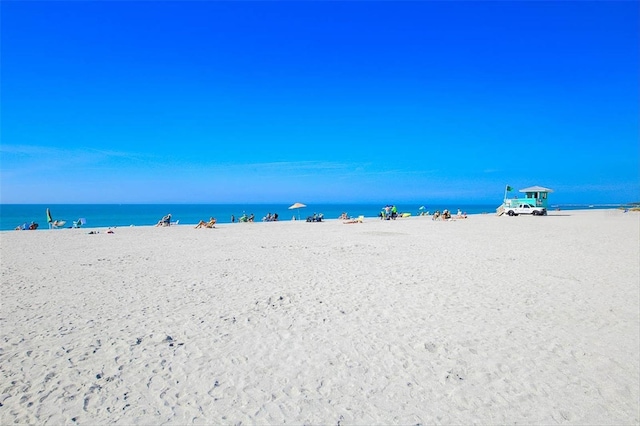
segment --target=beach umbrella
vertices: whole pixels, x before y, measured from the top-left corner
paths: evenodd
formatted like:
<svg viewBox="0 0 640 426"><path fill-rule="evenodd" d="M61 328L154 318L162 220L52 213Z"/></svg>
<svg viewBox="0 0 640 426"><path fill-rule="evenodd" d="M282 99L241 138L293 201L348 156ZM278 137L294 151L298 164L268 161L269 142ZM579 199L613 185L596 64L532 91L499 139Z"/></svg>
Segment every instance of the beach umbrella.
<svg viewBox="0 0 640 426"><path fill-rule="evenodd" d="M425 210L425 206L421 206L420 205L419 210Z"/></svg>
<svg viewBox="0 0 640 426"><path fill-rule="evenodd" d="M298 202L296 202L287 209L294 210L294 209L298 210L298 219L299 221L300 217L299 209L307 207L306 205Z"/></svg>
<svg viewBox="0 0 640 426"><path fill-rule="evenodd" d="M65 225L66 221L62 220L53 220L51 213L49 208L46 209L47 222L49 223L49 227L52 228L56 228L61 227Z"/></svg>

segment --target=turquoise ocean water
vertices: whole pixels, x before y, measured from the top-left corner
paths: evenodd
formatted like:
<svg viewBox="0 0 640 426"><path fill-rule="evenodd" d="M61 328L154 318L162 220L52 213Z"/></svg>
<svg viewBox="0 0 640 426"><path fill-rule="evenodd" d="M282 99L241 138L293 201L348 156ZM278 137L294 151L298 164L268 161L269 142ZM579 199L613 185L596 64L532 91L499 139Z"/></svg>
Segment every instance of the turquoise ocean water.
<svg viewBox="0 0 640 426"><path fill-rule="evenodd" d="M352 216L376 217L385 204L308 204L306 208L298 210L288 210L289 204L160 204L72 204L50 205L20 204L0 204L0 230L13 230L16 226L33 221L39 224L39 229L48 229L45 209L50 208L54 220L66 220L66 227L70 227L75 219L86 218L86 228L134 226L153 226L165 215L171 213L173 222L178 220L180 224L196 224L201 220L207 220L213 216L220 223L230 223L232 214L238 219L244 212L248 215L253 213L257 222L269 213L278 213L280 220L291 220L293 216L302 220L314 213L323 213L326 219L337 219L343 211ZM455 203L431 205L425 204L425 210L432 211L448 209L454 213L459 209L469 214L494 213L500 202L492 204L464 205ZM396 204L398 211L418 215L421 204ZM589 208L589 205L574 204L560 207L567 209ZM598 205L593 208L615 208L615 205Z"/></svg>
<svg viewBox="0 0 640 426"><path fill-rule="evenodd" d="M219 223L231 223L231 216L238 218L244 213L255 215L255 221L260 221L269 213L278 213L279 220L291 220L293 216L304 220L315 213L322 213L326 219L337 219L343 211L352 216L376 217L385 204L308 204L306 208L295 210L288 210L289 204L163 204L72 204L50 205L18 204L1 204L0 209L0 230L12 230L20 224L33 221L39 224L39 229L48 229L46 211L49 207L54 220L66 220L66 227L70 227L74 221L80 218L86 218L86 227L100 227L147 226L155 225L162 217L170 213L173 221L178 220L180 224L196 224L201 220L207 220L211 217L215 217ZM424 206L429 210L433 211L447 208L454 212L459 208L469 214L495 211L497 205L458 206L453 204L449 206ZM420 205L414 204L397 204L398 211L418 214Z"/></svg>

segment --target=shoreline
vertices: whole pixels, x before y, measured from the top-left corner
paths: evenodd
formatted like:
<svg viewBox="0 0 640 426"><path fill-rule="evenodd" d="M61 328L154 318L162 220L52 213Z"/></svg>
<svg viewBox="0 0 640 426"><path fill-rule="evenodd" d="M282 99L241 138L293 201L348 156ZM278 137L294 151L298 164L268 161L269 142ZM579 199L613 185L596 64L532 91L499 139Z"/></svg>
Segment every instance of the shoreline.
<svg viewBox="0 0 640 426"><path fill-rule="evenodd" d="M139 226L154 226L165 215L172 212L172 221L179 221L184 224L197 223L201 220L207 220L212 216L216 218L218 223L231 223L231 216L240 217L243 212L256 214L256 219L260 220L269 213L279 213L279 219L286 221L299 214L302 221L314 213L323 213L325 218L338 218L345 212L354 218L363 215L367 217L376 217L380 212L382 205L376 204L353 205L328 204L324 205L312 205L298 212L274 205L101 205L56 205L52 206L36 205L2 205L0 209L0 230L14 230L17 226L34 221L39 224L38 230L49 229L44 214L46 208L50 207L55 219L67 221L65 227L71 227L74 221L85 219L84 227L123 227L132 225ZM455 212L459 209L468 214L494 214L498 206L493 204L476 204L468 205L457 203L450 203L446 205L434 204L426 206L426 211L432 212L446 209ZM400 205L398 207L399 212L409 213L414 217L421 213L419 205ZM566 210L581 210L575 208ZM588 210L585 205L584 210Z"/></svg>
<svg viewBox="0 0 640 426"><path fill-rule="evenodd" d="M142 225L102 226L95 226L87 225L77 228L67 226L60 228L51 229L46 227L39 227L34 231L57 231L72 230L76 232L84 230L92 231L114 229L141 228L182 228L195 227L197 222L193 223L180 223L169 226ZM640 209L628 209L628 212L624 212L622 208L599 208L597 209L552 210L551 209L545 217L560 216L565 216L573 214L582 214L588 212L617 211L627 214L638 214ZM280 219L276 221L268 221L258 220L251 222L217 222L214 228L233 226L238 226L262 223L262 224L292 223L302 222L307 223L306 218L300 220L286 219ZM445 221L452 221L463 220L478 217L487 217L506 218L506 216L497 216L495 212L484 212L467 214L467 218L457 218L454 213L452 218ZM412 215L408 217L398 217L395 221L426 220L431 220L432 215ZM347 222L343 220L335 218L324 218L322 222L332 223L339 222ZM364 216L365 221L383 221L378 216ZM0 233L11 233L19 230L13 229L11 230L0 230ZM545 220L541 216L538 220ZM356 219L352 216L350 220ZM520 217L527 217L525 214ZM518 218L508 218L513 220Z"/></svg>

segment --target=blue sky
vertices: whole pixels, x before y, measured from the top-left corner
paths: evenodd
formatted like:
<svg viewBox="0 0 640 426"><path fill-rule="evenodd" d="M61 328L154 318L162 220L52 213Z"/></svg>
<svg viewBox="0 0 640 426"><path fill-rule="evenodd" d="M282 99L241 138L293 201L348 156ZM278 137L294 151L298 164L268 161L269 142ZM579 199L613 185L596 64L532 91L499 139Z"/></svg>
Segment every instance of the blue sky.
<svg viewBox="0 0 640 426"><path fill-rule="evenodd" d="M552 203L621 203L640 200L639 152L638 3L630 1L559 2L547 1L517 2L500 1L378 2L356 1L241 2L3 1L1 12L1 203L83 203L410 202L429 203L453 200L471 203L500 202L506 184L518 189L537 184L554 189Z"/></svg>

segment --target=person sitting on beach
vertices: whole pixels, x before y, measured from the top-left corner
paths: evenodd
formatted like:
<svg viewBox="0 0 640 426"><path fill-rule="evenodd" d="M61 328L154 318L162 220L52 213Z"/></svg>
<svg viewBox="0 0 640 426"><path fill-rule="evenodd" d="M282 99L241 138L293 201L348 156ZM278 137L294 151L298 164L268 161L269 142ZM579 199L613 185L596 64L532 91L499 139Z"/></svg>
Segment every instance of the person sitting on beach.
<svg viewBox="0 0 640 426"><path fill-rule="evenodd" d="M263 219L263 221L277 221L277 213L274 213L273 215L269 212Z"/></svg>
<svg viewBox="0 0 640 426"><path fill-rule="evenodd" d="M343 224L350 224L363 223L364 217L365 216L360 216L357 218L355 218L344 221Z"/></svg>
<svg viewBox="0 0 640 426"><path fill-rule="evenodd" d="M322 213L318 214L314 212L313 215L314 216L310 216L307 218L307 222L321 222L323 219L323 215Z"/></svg>
<svg viewBox="0 0 640 426"><path fill-rule="evenodd" d="M205 222L202 220L197 224L195 228L197 229L200 228L215 228L216 219L212 217L211 217L209 221L207 222Z"/></svg>
<svg viewBox="0 0 640 426"><path fill-rule="evenodd" d="M167 214L169 215L164 216L157 224L156 226L170 226L171 216L171 214Z"/></svg>
<svg viewBox="0 0 640 426"><path fill-rule="evenodd" d="M30 230L36 230L39 226L39 224L32 221L28 228Z"/></svg>
<svg viewBox="0 0 640 426"><path fill-rule="evenodd" d="M440 217L440 211L438 210L436 210L432 217L432 220L438 220Z"/></svg>
<svg viewBox="0 0 640 426"><path fill-rule="evenodd" d="M24 230L28 229L28 226L26 222L16 227L15 230Z"/></svg>
<svg viewBox="0 0 640 426"><path fill-rule="evenodd" d="M340 215L339 220L346 220L350 219L350 218L346 212L344 212Z"/></svg>
<svg viewBox="0 0 640 426"><path fill-rule="evenodd" d="M467 218L467 216L466 212L463 213L459 208L457 212L456 218L461 219Z"/></svg>

